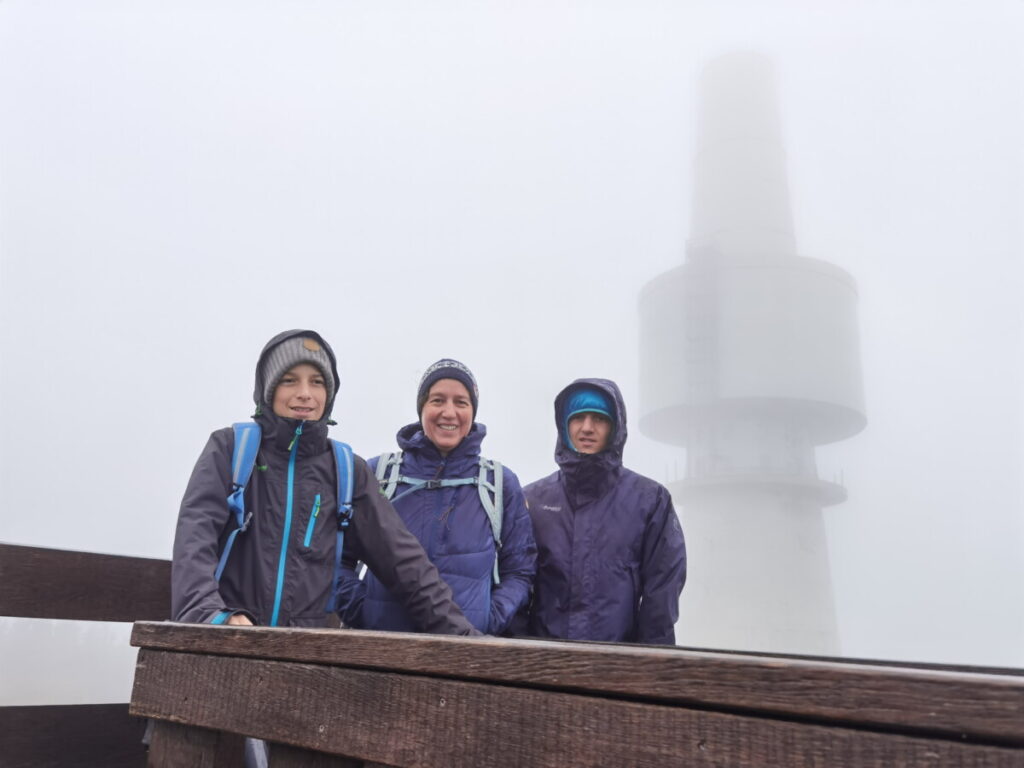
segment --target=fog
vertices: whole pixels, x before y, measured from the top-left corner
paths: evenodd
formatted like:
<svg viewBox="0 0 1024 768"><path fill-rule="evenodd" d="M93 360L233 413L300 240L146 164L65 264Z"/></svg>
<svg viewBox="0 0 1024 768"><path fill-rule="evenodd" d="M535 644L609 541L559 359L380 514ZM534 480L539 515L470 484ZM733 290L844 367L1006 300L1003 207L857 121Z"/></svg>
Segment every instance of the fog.
<svg viewBox="0 0 1024 768"><path fill-rule="evenodd" d="M24 2L6 0L0 14L0 542L168 558L184 482L210 431L252 414L253 364L266 339L287 327L317 328L338 352L341 381L332 434L368 457L392 447L398 427L415 420L415 387L424 368L442 355L471 366L480 384L479 420L489 428L484 450L529 482L555 470L552 401L559 388L580 375L609 377L621 384L631 421L625 464L664 483L685 474L686 449L650 439L640 430L640 293L653 278L684 263L691 240L699 78L709 63L736 51L753 51L771 62L796 252L839 267L855 279L866 428L854 436L817 449L818 475L841 478L848 499L822 511L840 656L1024 667L1024 265L1024 3L542 2ZM127 700L132 662L127 626L0 619L0 704ZM710 539L681 504L691 563L676 636L681 645L745 648L758 627L723 634L699 608L721 595L743 615L743 584L714 580L716 551L757 546L758 541ZM44 654L61 682L42 687L21 659ZM753 578L783 592L786 562Z"/></svg>

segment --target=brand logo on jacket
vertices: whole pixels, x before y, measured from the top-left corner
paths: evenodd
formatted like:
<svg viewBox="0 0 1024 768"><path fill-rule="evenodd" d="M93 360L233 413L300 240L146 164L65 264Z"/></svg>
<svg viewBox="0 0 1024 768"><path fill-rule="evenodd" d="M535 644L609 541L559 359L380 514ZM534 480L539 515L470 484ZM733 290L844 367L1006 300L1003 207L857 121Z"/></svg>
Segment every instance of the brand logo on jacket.
<svg viewBox="0 0 1024 768"><path fill-rule="evenodd" d="M562 510L562 507L560 506L542 505L542 509L544 510L557 512Z"/></svg>

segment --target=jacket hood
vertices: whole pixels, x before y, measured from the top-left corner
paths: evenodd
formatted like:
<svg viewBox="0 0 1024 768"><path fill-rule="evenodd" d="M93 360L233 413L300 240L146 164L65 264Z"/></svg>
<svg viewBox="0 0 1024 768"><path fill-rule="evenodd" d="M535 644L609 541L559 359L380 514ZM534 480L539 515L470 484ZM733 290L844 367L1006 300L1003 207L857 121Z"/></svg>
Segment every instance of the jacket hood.
<svg viewBox="0 0 1024 768"><path fill-rule="evenodd" d="M605 379L586 378L575 380L560 392L555 398L555 420L558 433L558 444L556 448L556 460L561 464L560 449L567 456L580 454L568 447L570 442L566 433L566 402L575 391L582 387L593 387L604 393L614 406L613 429L608 445L602 453L612 453L621 459L627 436L627 428L625 406L620 390L613 381Z"/></svg>
<svg viewBox="0 0 1024 768"><path fill-rule="evenodd" d="M296 337L310 337L317 341L327 353L331 368L330 373L333 377L335 385L332 397L325 403L324 414L319 421L327 421L331 415L340 385L340 379L337 368L336 357L333 350L320 334L311 330L295 329L277 334L265 345L256 364L254 396L257 412L272 413L272 404L265 402L263 396L265 385L263 374L264 364L269 353L274 347L287 340Z"/></svg>
<svg viewBox="0 0 1024 768"><path fill-rule="evenodd" d="M474 471L479 462L481 444L486 434L486 426L479 422L474 422L468 434L445 458L435 446L424 434L421 423L408 424L397 432L397 444L416 467L417 471L435 471L437 466L444 463L446 467L445 476L459 476L459 473Z"/></svg>
<svg viewBox="0 0 1024 768"><path fill-rule="evenodd" d="M576 508L601 497L615 484L622 467L622 455L627 436L626 415L625 406L620 390L613 381L605 379L587 378L576 380L566 387L556 396L554 409L557 432L555 459L561 470L562 482L570 501ZM613 430L606 448L597 454L582 454L570 448L565 432L566 428L565 409L568 398L577 389L585 386L594 387L606 395L614 406Z"/></svg>

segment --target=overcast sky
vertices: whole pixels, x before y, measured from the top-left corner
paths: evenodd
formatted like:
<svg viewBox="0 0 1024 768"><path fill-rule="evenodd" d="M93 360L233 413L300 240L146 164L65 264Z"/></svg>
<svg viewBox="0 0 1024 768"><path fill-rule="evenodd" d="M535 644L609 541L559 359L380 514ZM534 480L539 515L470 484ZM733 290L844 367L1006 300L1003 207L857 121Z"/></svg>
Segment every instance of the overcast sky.
<svg viewBox="0 0 1024 768"><path fill-rule="evenodd" d="M479 418L490 430L483 448L528 482L554 470L552 398L573 377L605 375L620 382L635 424L638 390L638 292L648 280L683 261L689 229L698 76L711 58L740 49L762 52L775 64L798 250L846 269L857 280L868 429L818 453L823 478L842 471L850 500L825 512L844 655L1024 666L1024 317L1024 53L1024 2L412 2L4 1L0 12L0 541L169 558L178 503L194 460L212 430L250 415L254 360L266 339L283 328L315 327L335 346L342 378L334 433L366 456L389 449L397 428L415 419L415 386L424 367L441 356L456 356L475 370L481 389ZM683 466L682 450L648 440L633 426L625 463L661 481ZM0 642L56 631L9 620L0 622Z"/></svg>

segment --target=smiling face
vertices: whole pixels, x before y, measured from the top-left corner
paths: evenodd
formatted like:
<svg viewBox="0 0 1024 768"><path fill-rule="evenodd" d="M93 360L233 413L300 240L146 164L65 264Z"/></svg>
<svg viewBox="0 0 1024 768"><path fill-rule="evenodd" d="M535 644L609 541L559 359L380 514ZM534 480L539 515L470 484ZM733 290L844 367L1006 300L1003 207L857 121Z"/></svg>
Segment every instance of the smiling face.
<svg viewBox="0 0 1024 768"><path fill-rule="evenodd" d="M317 421L323 416L327 397L327 392L323 373L316 367L307 363L301 363L287 371L280 379L274 392L272 407L275 415L283 417L311 421Z"/></svg>
<svg viewBox="0 0 1024 768"><path fill-rule="evenodd" d="M440 379L431 386L425 403L421 412L421 424L425 435L444 456L460 444L471 428L473 421L473 407L468 390L462 383L454 379Z"/></svg>
<svg viewBox="0 0 1024 768"><path fill-rule="evenodd" d="M599 453L607 447L612 425L610 419L605 415L594 412L584 412L576 414L569 419L568 426L569 437L573 446L578 453L587 454Z"/></svg>

